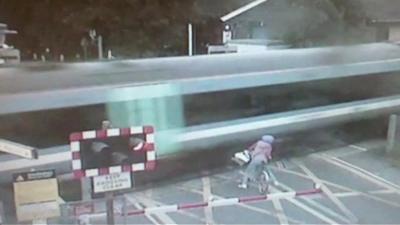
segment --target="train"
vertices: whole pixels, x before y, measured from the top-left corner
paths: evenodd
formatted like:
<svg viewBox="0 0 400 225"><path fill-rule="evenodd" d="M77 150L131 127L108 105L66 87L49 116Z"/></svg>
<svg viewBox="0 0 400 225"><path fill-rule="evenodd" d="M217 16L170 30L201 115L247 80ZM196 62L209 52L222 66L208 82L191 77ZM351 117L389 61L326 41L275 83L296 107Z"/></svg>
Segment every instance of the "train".
<svg viewBox="0 0 400 225"><path fill-rule="evenodd" d="M27 64L11 67L0 68L0 134L2 138L41 148L67 145L69 133L100 128L101 121L108 120L116 127L140 126L150 124L155 126L157 131L157 141L162 146L158 154L165 157L189 148L176 141L171 141L194 129L213 127L217 124L293 112L394 96L399 95L400 47L389 43L372 43L358 45L301 49L274 50L253 54L229 54L186 57L174 57L103 62ZM189 145L194 149L204 143L203 139ZM252 138L259 134L249 132Z"/></svg>

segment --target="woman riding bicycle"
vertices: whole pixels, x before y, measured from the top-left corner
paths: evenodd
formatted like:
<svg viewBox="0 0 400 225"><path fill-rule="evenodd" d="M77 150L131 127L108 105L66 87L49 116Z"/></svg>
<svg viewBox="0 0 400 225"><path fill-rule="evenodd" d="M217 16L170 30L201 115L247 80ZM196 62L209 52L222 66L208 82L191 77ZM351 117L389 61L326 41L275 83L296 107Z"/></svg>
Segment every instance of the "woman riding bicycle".
<svg viewBox="0 0 400 225"><path fill-rule="evenodd" d="M276 138L270 135L265 135L248 149L250 153L251 160L244 172L242 183L238 187L243 189L247 189L247 184L249 180L257 180L261 175L263 171L265 166L272 157L271 152L272 154L272 144Z"/></svg>

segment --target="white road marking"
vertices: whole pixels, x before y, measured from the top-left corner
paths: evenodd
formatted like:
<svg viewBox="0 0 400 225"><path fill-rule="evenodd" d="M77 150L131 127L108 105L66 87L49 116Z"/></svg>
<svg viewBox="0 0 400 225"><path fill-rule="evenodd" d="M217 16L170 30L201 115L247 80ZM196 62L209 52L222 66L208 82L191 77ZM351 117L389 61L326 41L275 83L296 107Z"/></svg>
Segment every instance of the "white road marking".
<svg viewBox="0 0 400 225"><path fill-rule="evenodd" d="M320 219L325 222L326 222L330 224L339 224L331 219L315 210L301 202L295 199L285 199L288 201L302 209ZM343 221L347 221L347 219L343 217L321 205L312 201L311 204L315 205L321 209L323 211L325 211L343 220ZM293 190L281 183L280 182L280 186L284 187L288 191L293 191ZM281 192L275 188L271 186L270 188L275 192ZM219 175L217 175L223 179L227 179L231 180L231 179L224 176ZM306 198L302 198L307 201L308 199ZM251 186L255 186L256 185L250 184Z"/></svg>
<svg viewBox="0 0 400 225"><path fill-rule="evenodd" d="M289 224L288 220L285 213L280 201L281 200L275 199L273 199L272 202L277 214L278 219L281 225L284 225Z"/></svg>
<svg viewBox="0 0 400 225"><path fill-rule="evenodd" d="M362 196L366 198L370 199L387 204L395 207L399 207L400 205L400 204L399 204L395 202L389 201L383 198L371 195L372 194L374 194L374 192L363 192L347 187L334 183L325 180L321 180L323 184L329 185L347 192L357 193ZM270 167L270 168L294 175L296 175L306 179L311 179L305 175L304 174L285 169L281 169L274 167ZM396 191L392 190L379 190L382 191L387 191L393 193L397 193Z"/></svg>
<svg viewBox="0 0 400 225"><path fill-rule="evenodd" d="M338 158L335 158L335 160L347 166L357 170L370 176L382 182L387 184L388 185L392 186L392 188L399 190L400 190L400 186L381 177L371 172L360 167L354 165Z"/></svg>
<svg viewBox="0 0 400 225"><path fill-rule="evenodd" d="M176 211L176 213L181 214L188 217L201 221L203 223L207 224L206 220L200 217L195 214L188 211ZM153 202L159 205L165 205L164 203L157 201L153 199L152 200Z"/></svg>
<svg viewBox="0 0 400 225"><path fill-rule="evenodd" d="M202 176L203 192L203 201L206 202L211 201L209 200L213 197L211 191L211 184L210 180L208 176L204 176L203 178ZM210 207L205 207L204 210L206 221L207 224L209 225L216 224L214 220L213 213L213 209Z"/></svg>
<svg viewBox="0 0 400 225"><path fill-rule="evenodd" d="M357 145L350 145L348 146L354 149L360 150L360 151L364 152L368 151L368 149L363 147L361 147Z"/></svg>
<svg viewBox="0 0 400 225"><path fill-rule="evenodd" d="M388 190L384 189L386 190L380 190L369 192L372 194L394 194L397 192L392 190Z"/></svg>
<svg viewBox="0 0 400 225"><path fill-rule="evenodd" d="M137 203L136 199L138 199L141 203L145 204L145 207L153 207L157 205L150 199L142 195L136 194L135 195L135 199L128 195L126 195L124 196L128 199L127 200L134 204ZM165 213L159 213L156 215L146 215L147 218L153 222L156 219L153 217L156 217L164 224L178 225Z"/></svg>
<svg viewBox="0 0 400 225"><path fill-rule="evenodd" d="M323 192L345 215L349 218L352 223L356 223L358 222L358 218L341 202L338 198L334 196L333 192L325 185L323 183L318 177L301 162L297 160L293 160L293 162L299 166L313 181L316 184L320 184Z"/></svg>
<svg viewBox="0 0 400 225"><path fill-rule="evenodd" d="M396 193L400 194L400 188L399 186L380 177L370 172L359 167L355 166L340 159L332 157L330 157L324 154L314 154L316 155L312 155L312 157L316 157L324 160L325 161L344 169L364 179L372 182L380 186L387 188L387 189L396 191Z"/></svg>
<svg viewBox="0 0 400 225"><path fill-rule="evenodd" d="M300 208L314 216L329 224L339 225L340 223L337 222L328 217L321 213L295 199L287 199L287 201L288 201ZM271 187L272 190L275 191L279 191L275 188Z"/></svg>
<svg viewBox="0 0 400 225"><path fill-rule="evenodd" d="M240 207L245 208L249 210L264 214L278 219L278 218L275 212L273 212L246 204L239 204L236 206ZM178 189L180 189L184 191L187 191L198 194L203 195L203 191L198 190L188 187L190 188L187 188L183 186L178 186ZM305 222L303 221L299 221L295 219L288 217L287 216L288 221L293 224L305 224ZM224 199L224 197L220 196L214 194L213 197L216 199ZM231 179L228 180L231 181Z"/></svg>
<svg viewBox="0 0 400 225"><path fill-rule="evenodd" d="M149 215L144 215L149 221L156 225L163 225L161 224L155 219L151 216ZM135 202L136 203L131 203L138 209L144 209L144 207L142 207L139 203Z"/></svg>
<svg viewBox="0 0 400 225"><path fill-rule="evenodd" d="M303 197L300 199L302 199L310 205L316 208L320 211L325 213L342 221L348 223L352 222L350 221L346 218L335 212L329 208L317 202L312 198L308 197ZM287 191L293 191L293 189L284 184L281 183L280 186L281 187L285 189ZM298 202L302 204L304 203Z"/></svg>

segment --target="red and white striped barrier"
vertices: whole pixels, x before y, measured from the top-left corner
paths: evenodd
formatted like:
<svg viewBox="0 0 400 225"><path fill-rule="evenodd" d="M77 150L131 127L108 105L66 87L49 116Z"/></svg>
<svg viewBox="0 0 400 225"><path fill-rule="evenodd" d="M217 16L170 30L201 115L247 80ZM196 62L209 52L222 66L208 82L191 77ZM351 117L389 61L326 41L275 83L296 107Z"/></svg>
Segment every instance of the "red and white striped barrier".
<svg viewBox="0 0 400 225"><path fill-rule="evenodd" d="M235 198L224 199L218 200L214 200L207 202L203 202L183 204L170 205L164 206L147 208L133 211L127 213L128 216L144 215L162 213L167 213L179 211L183 210L187 210L199 208L212 207L219 207L226 206L263 201L278 199L286 199L298 197L318 194L323 193L319 187L315 189L297 192L288 192L276 193L268 195L263 195L247 197Z"/></svg>
<svg viewBox="0 0 400 225"><path fill-rule="evenodd" d="M133 172L149 170L154 170L156 162L156 158L154 134L154 127L150 126L144 126L142 127L136 127L116 129L112 129L93 131L88 131L73 133L70 136L70 148L72 156L72 165L73 171L75 178L89 177L93 177L103 175L125 172ZM146 160L145 162L128 165L115 166L103 168L90 169L82 170L81 149L81 141L85 140L98 139L105 139L111 137L125 136L124 137L134 136L135 135L144 135L145 139L143 143L135 147L132 151L146 151Z"/></svg>

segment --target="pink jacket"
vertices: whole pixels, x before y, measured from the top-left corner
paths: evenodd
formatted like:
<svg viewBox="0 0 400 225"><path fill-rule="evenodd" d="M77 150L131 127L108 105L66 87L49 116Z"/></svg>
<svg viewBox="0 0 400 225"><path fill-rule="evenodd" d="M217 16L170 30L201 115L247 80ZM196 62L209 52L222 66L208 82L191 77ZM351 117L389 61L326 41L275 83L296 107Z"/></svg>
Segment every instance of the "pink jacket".
<svg viewBox="0 0 400 225"><path fill-rule="evenodd" d="M272 148L271 144L262 141L258 141L258 142L254 144L249 148L252 158L253 159L259 159L266 162L271 159L272 159Z"/></svg>

